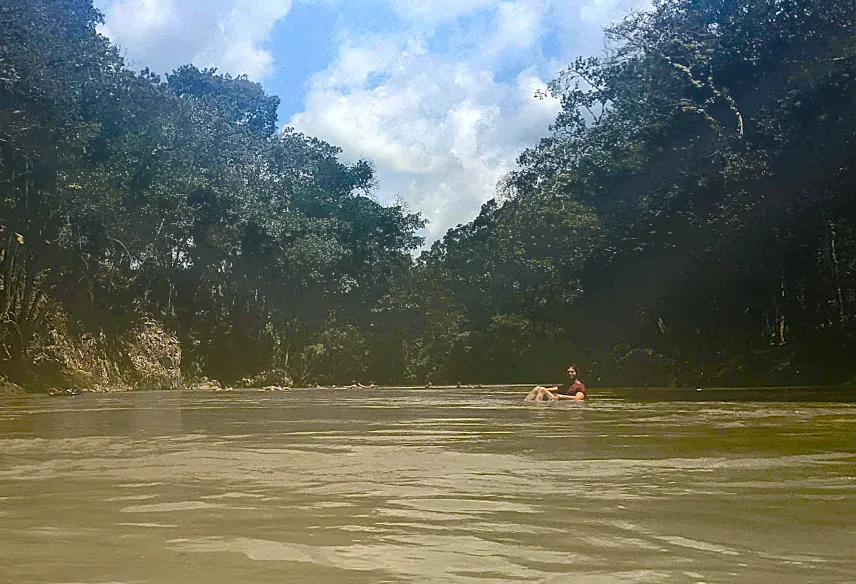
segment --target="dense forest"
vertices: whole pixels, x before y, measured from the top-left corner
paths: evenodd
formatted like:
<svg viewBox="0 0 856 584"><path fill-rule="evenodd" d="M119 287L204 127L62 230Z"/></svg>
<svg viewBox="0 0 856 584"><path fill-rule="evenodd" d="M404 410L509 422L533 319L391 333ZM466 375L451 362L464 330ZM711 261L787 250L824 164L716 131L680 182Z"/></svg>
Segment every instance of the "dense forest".
<svg viewBox="0 0 856 584"><path fill-rule="evenodd" d="M608 48L603 55L575 60L548 87L563 107L546 137L524 152L473 222L459 226L418 256L423 219L402 205L381 205L372 195L376 182L371 161L344 162L337 147L278 125L278 99L247 79L187 65L165 76L128 70L116 48L95 30L102 17L88 0L0 0L0 376L33 387L114 383L169 388L206 377L232 384L374 382L387 384L555 381L572 360L591 384L692 385L843 383L856 377L856 47L851 0L663 0L607 29Z"/></svg>

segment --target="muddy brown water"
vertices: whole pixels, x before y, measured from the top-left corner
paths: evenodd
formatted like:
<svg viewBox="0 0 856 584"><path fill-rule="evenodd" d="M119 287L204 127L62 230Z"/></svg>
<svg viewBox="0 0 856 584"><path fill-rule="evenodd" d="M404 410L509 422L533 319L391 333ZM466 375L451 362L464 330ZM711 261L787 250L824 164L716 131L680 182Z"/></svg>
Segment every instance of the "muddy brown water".
<svg viewBox="0 0 856 584"><path fill-rule="evenodd" d="M74 398L0 397L0 582L68 584L221 583L479 583L538 582L596 584L641 583L856 583L856 393L852 390L596 390L586 403L523 404L521 388L471 390L444 389L204 393L192 392L89 394Z"/></svg>

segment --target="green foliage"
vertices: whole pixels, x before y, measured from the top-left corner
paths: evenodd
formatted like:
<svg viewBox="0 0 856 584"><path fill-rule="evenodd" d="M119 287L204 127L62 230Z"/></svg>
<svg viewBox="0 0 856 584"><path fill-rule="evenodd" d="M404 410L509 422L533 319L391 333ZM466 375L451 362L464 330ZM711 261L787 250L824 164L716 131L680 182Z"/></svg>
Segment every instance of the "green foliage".
<svg viewBox="0 0 856 584"><path fill-rule="evenodd" d="M106 339L121 363L122 335L150 316L166 324L182 341L184 370L232 381L267 370L304 382L324 366L328 377L354 376L362 371L354 363L365 363L360 330L370 326L372 306L387 293L390 272L411 262L410 252L422 243L415 234L423 220L398 206L384 207L371 198L375 175L369 162L341 163L338 148L288 129L276 132L278 99L247 79L185 65L163 80L147 71L136 74L126 69L114 48L94 30L101 18L89 0L12 1L0 6L0 234L0 370L22 376L43 358L53 310L62 313L70 333Z"/></svg>
<svg viewBox="0 0 856 584"><path fill-rule="evenodd" d="M89 0L6 0L0 8L0 375L21 379L53 359L45 347L60 317L68 334L100 340L99 352L128 360L121 340L153 318L179 338L184 375L203 375L229 382L247 378L299 383L557 381L568 362L578 361L590 382L642 383L833 382L852 378L856 330L856 173L856 44L851 3L840 0L662 0L606 30L610 48L602 56L576 59L548 88L563 105L548 135L527 151L474 221L453 229L414 261L424 221L401 205L383 206L372 198L376 178L370 162L345 163L337 147L288 129L277 131L277 99L247 79L185 65L166 77L126 69L115 48L95 31L102 19Z"/></svg>
<svg viewBox="0 0 856 584"><path fill-rule="evenodd" d="M252 132L266 136L271 136L276 132L277 120L276 112L280 101L278 97L266 95L259 84L249 81L245 75L234 78L227 74L222 76L216 74L216 68L201 70L191 65L181 67L168 77L169 88L180 98L204 104L214 109L226 120L240 127L245 127Z"/></svg>
<svg viewBox="0 0 856 584"><path fill-rule="evenodd" d="M686 383L836 381L852 376L856 287L853 190L856 128L854 101L856 61L852 4L838 0L766 0L749 5L728 0L659 0L651 11L637 13L605 31L611 46L604 56L578 59L551 83L548 91L563 104L549 135L519 157L520 168L505 177L502 203L490 202L475 221L453 230L426 255L427 268L442 277L446 292L466 320L461 334L480 349L482 371L498 370L524 353L532 330L558 328L545 335L569 346L551 356L555 363L581 360L598 364L589 370L604 383L663 383L676 378Z"/></svg>

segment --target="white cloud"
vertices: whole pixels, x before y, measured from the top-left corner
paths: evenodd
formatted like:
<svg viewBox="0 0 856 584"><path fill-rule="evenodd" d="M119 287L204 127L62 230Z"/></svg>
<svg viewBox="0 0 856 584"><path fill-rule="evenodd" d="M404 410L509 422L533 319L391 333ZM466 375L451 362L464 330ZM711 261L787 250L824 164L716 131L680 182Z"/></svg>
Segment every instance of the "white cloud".
<svg viewBox="0 0 856 584"><path fill-rule="evenodd" d="M429 25L444 21L454 20L462 16L474 13L479 10L495 6L495 0L391 0L392 7L404 18L412 23Z"/></svg>
<svg viewBox="0 0 856 584"><path fill-rule="evenodd" d="M202 67L214 66L224 72L247 75L253 79L264 79L273 73L274 58L265 46L275 23L285 17L291 8L292 0L97 0L96 4L104 13L107 20L100 31L125 50L131 66L147 66L158 72L168 72L183 64L192 63Z"/></svg>
<svg viewBox="0 0 856 584"><path fill-rule="evenodd" d="M652 0L297 0L322 3L337 16L336 58L300 89L305 91L305 109L292 117L288 124L343 148L346 159L368 158L375 163L380 183L378 198L385 202L401 196L431 221L427 232L429 243L458 223L473 220L481 204L494 195L497 179L513 168L518 154L546 134L560 106L554 99L535 99L534 93L579 54L598 54L602 47L602 27L636 9L649 7ZM271 76L277 62L267 45L274 25L289 13L293 0L95 0L107 17L103 31L124 48L134 64L163 72L188 62L261 79Z"/></svg>
<svg viewBox="0 0 856 584"><path fill-rule="evenodd" d="M580 8L579 15L581 20L585 23L598 29L615 22L619 21L633 11L649 8L652 4L651 0L589 0L585 5Z"/></svg>
<svg viewBox="0 0 856 584"><path fill-rule="evenodd" d="M323 77L316 77L315 84L322 84L328 88L341 88L360 87L367 82L372 74L383 74L402 56L407 57L406 50L404 55L397 44L381 38L374 38L360 46L355 44L350 40L345 40L339 51L339 55L337 61L327 69L328 74Z"/></svg>
<svg viewBox="0 0 856 584"><path fill-rule="evenodd" d="M513 2L503 2L499 4L496 18L497 29L490 46L489 50L497 53L510 48L519 50L532 48L537 42L543 31L541 20L546 7L545 3L533 0L518 0Z"/></svg>
<svg viewBox="0 0 856 584"><path fill-rule="evenodd" d="M429 219L428 240L439 238L449 227L473 219L482 203L493 196L497 180L512 168L513 160L523 145L534 143L557 113L558 106L553 100L536 100L534 92L546 84L530 69L508 83L497 83L490 71L422 52L407 50L407 39L389 37L357 46L351 41L344 45L336 62L315 77L306 98L307 108L292 118L290 124L302 131L340 145L349 158L365 157L375 161L380 181L380 198L388 201L400 195ZM373 75L382 80L378 83L365 83Z"/></svg>

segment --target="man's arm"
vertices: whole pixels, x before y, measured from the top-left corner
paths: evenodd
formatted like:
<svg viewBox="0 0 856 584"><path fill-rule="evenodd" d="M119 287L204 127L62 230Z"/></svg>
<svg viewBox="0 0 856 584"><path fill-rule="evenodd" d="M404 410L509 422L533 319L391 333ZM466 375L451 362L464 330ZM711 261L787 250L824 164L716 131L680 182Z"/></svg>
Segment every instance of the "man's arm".
<svg viewBox="0 0 856 584"><path fill-rule="evenodd" d="M581 392L577 392L577 393L573 395L555 394L555 398L559 399L563 399L580 401L585 399L585 394Z"/></svg>

